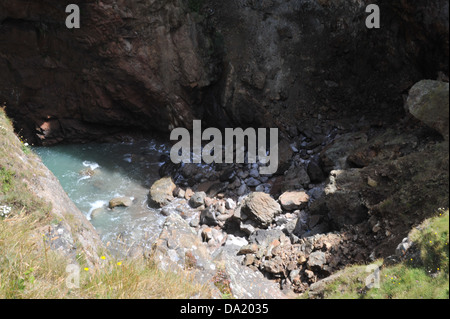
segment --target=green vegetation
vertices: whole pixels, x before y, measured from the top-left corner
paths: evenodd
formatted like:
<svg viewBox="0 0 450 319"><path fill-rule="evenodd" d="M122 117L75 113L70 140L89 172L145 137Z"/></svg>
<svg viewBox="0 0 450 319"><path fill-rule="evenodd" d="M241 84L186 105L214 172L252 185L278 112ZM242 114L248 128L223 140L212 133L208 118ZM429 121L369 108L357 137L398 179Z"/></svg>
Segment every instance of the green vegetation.
<svg viewBox="0 0 450 319"><path fill-rule="evenodd" d="M376 263L380 268L379 288L374 287L370 289L366 288L366 281L370 273L365 265L350 266L345 269L331 283L327 284L323 292L323 297L329 299L449 299L449 211L440 210L436 216L425 221L411 232L410 237L420 252L420 257L416 260L410 258L400 263L384 267L382 259ZM307 292L304 297L311 297Z"/></svg>
<svg viewBox="0 0 450 319"><path fill-rule="evenodd" d="M15 173L3 167L0 167L0 176L1 190L3 193L7 193L13 186L14 174Z"/></svg>
<svg viewBox="0 0 450 319"><path fill-rule="evenodd" d="M161 271L151 259L115 260L104 251L98 264L89 266L83 252L77 249L74 257L79 268L79 282L76 288L67 284L70 273L66 271L68 264L68 256L50 249L50 239L46 236L48 228L62 221L51 213L52 206L40 199L29 189L34 176L41 174L35 167L35 163L39 158L15 135L10 121L0 108L0 299L9 298L18 299L73 298L130 298L134 299L143 298L155 299L162 298L188 298L195 296L208 299L211 295L209 287L195 283L188 272L175 273ZM71 225L72 232L76 231L77 227L69 214L65 221Z"/></svg>

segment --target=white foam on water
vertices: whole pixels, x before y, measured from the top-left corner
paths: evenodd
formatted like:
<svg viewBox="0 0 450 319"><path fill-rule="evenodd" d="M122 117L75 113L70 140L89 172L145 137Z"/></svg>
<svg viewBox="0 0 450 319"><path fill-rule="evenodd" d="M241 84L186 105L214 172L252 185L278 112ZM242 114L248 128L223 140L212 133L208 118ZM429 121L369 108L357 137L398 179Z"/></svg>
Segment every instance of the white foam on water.
<svg viewBox="0 0 450 319"><path fill-rule="evenodd" d="M78 184L83 180L89 179L92 177L90 176L86 175L88 176L83 176L77 180L77 184Z"/></svg>
<svg viewBox="0 0 450 319"><path fill-rule="evenodd" d="M88 167L92 170L94 170L100 167L101 166L97 163L88 161L84 161L82 164L84 165L82 166Z"/></svg>
<svg viewBox="0 0 450 319"><path fill-rule="evenodd" d="M93 211L96 209L104 207L108 204L108 202L103 200L99 200L90 204L91 207L87 215L87 219L90 220L91 220L91 216Z"/></svg>

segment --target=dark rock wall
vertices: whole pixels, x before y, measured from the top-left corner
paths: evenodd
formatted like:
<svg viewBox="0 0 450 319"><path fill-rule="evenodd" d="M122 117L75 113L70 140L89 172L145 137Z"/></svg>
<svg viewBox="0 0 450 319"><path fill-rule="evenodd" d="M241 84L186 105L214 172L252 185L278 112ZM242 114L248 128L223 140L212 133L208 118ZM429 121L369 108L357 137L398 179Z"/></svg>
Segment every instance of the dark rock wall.
<svg viewBox="0 0 450 319"><path fill-rule="evenodd" d="M436 79L439 71L448 74L448 1L377 1L381 9L381 29L368 30L365 26L365 7L373 1L334 0L263 0L205 1L177 0L64 1L46 0L37 2L0 0L0 103L6 102L8 114L15 119L17 128L31 141L49 144L64 141L79 141L96 139L115 132L137 129L167 132L173 127L181 126L190 127L193 118L201 118L218 127L235 126L295 126L301 131L314 129L318 135L328 133L330 123L344 119L365 117L377 122L393 120L404 112L402 97L414 83L423 78ZM79 3L81 11L81 30L68 30L65 26L65 6L70 3Z"/></svg>
<svg viewBox="0 0 450 319"><path fill-rule="evenodd" d="M38 4L27 1L0 1L0 74L0 95L7 104L9 113L28 137L38 134L49 143L58 142L64 139L75 140L91 139L122 128L138 128L151 130L168 131L171 126L190 126L195 112L194 104L201 96L202 89L210 84L216 76L215 64L212 60L212 45L194 16L183 2L175 0L139 1L42 1ZM81 14L81 28L70 30L65 27L65 7L69 3L79 3Z"/></svg>

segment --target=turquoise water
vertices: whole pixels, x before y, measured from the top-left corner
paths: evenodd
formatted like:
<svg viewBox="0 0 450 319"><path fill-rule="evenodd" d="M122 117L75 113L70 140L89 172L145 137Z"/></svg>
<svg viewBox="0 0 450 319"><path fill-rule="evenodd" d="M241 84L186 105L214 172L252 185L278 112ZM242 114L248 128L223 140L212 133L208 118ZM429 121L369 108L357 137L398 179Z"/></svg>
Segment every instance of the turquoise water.
<svg viewBox="0 0 450 319"><path fill-rule="evenodd" d="M131 143L101 144L66 145L47 147L37 147L33 150L40 156L44 163L56 176L71 199L90 221L97 230L104 242L113 244L124 243L129 246L135 243L151 243L159 233L164 220L158 210L150 209L147 205L147 197L150 186L159 178L158 170L161 164L159 160L162 154L167 154L169 150L168 146L154 140L144 140ZM112 210L108 208L109 201L117 197L127 197L133 200L133 204L128 208L120 207Z"/></svg>

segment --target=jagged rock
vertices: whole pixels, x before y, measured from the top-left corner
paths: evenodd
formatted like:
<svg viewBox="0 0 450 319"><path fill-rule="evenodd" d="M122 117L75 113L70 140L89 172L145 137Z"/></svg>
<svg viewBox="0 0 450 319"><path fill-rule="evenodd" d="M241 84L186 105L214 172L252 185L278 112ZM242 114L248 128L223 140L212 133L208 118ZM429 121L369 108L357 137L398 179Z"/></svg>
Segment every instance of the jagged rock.
<svg viewBox="0 0 450 319"><path fill-rule="evenodd" d="M330 182L325 189L325 200L329 218L339 227L348 224L352 225L360 223L367 218L368 209L362 201L361 198L360 193L364 188L369 187L362 176L359 169L349 169L347 170L336 170L331 172L330 177Z"/></svg>
<svg viewBox="0 0 450 319"><path fill-rule="evenodd" d="M251 243L255 243L261 246L262 247L267 247L275 240L281 240L282 237L285 237L284 233L281 230L277 229L263 230L265 229L260 229L256 231L249 237L248 241Z"/></svg>
<svg viewBox="0 0 450 319"><path fill-rule="evenodd" d="M402 243L400 243L397 247L395 251L396 256L400 258L404 257L409 249L410 249L412 245L412 241L407 237L403 239Z"/></svg>
<svg viewBox="0 0 450 319"><path fill-rule="evenodd" d="M171 177L165 177L155 182L150 189L149 196L148 200L151 207L160 208L167 205L174 199L173 194L174 189L175 190L176 186L173 181Z"/></svg>
<svg viewBox="0 0 450 319"><path fill-rule="evenodd" d="M238 253L238 255L240 255L255 254L257 251L258 253L259 248L257 244L252 244L241 247L241 248Z"/></svg>
<svg viewBox="0 0 450 319"><path fill-rule="evenodd" d="M193 194L189 200L189 205L193 208L197 208L205 204L206 193L204 192L197 192Z"/></svg>
<svg viewBox="0 0 450 319"><path fill-rule="evenodd" d="M253 270L248 267L242 265L235 259L224 253L219 253L214 260L221 268L225 269L227 275L228 275L233 296L240 299L285 299L286 297L280 290L277 284L264 278L261 272Z"/></svg>
<svg viewBox="0 0 450 319"><path fill-rule="evenodd" d="M286 210L291 211L304 208L307 204L309 200L309 195L308 195L304 192L296 191L298 192L286 192L284 193L279 197L279 201L282 207Z"/></svg>
<svg viewBox="0 0 450 319"><path fill-rule="evenodd" d="M330 145L325 148L320 154L320 159L323 164L324 171L328 174L333 170L335 170L347 168L347 158L352 151L362 146L367 143L367 136L365 133L361 133L349 133L345 134L338 138Z"/></svg>
<svg viewBox="0 0 450 319"><path fill-rule="evenodd" d="M203 210L202 211L200 217L200 223L206 225L211 226L215 226L219 225L219 223L217 219L216 212L210 207Z"/></svg>
<svg viewBox="0 0 450 319"><path fill-rule="evenodd" d="M301 166L291 166L288 171L285 172L284 180L282 186L282 192L296 190L304 189L309 185L311 181L305 168L302 164Z"/></svg>
<svg viewBox="0 0 450 319"><path fill-rule="evenodd" d="M225 200L225 208L229 210L232 210L236 208L236 204L234 200L230 198L229 198Z"/></svg>
<svg viewBox="0 0 450 319"><path fill-rule="evenodd" d="M405 106L412 115L427 125L437 131L447 140L449 139L449 83L430 80L422 80L414 85L411 89Z"/></svg>
<svg viewBox="0 0 450 319"><path fill-rule="evenodd" d="M270 260L265 260L262 264L262 268L263 270L273 274L278 274L283 272L284 270L283 263L282 259L278 257Z"/></svg>
<svg viewBox="0 0 450 319"><path fill-rule="evenodd" d="M241 212L246 214L249 218L256 222L259 227L263 228L267 228L272 222L275 216L282 212L280 205L269 195L264 193L259 192L255 192L250 194L242 203Z"/></svg>
<svg viewBox="0 0 450 319"><path fill-rule="evenodd" d="M317 251L310 254L308 259L307 264L308 269L317 271L322 270L324 266L326 263L326 255L325 253L320 251Z"/></svg>
<svg viewBox="0 0 450 319"><path fill-rule="evenodd" d="M152 249L152 253L159 266L165 270L187 269L193 271L197 279L206 284L216 272L216 267L213 262L210 253L200 238L183 218L177 214L171 214L165 221L161 232Z"/></svg>
<svg viewBox="0 0 450 319"><path fill-rule="evenodd" d="M241 222L240 225L240 230L244 232L245 233L250 236L251 234L255 232L256 229L255 228L252 224L248 223L245 223Z"/></svg>

